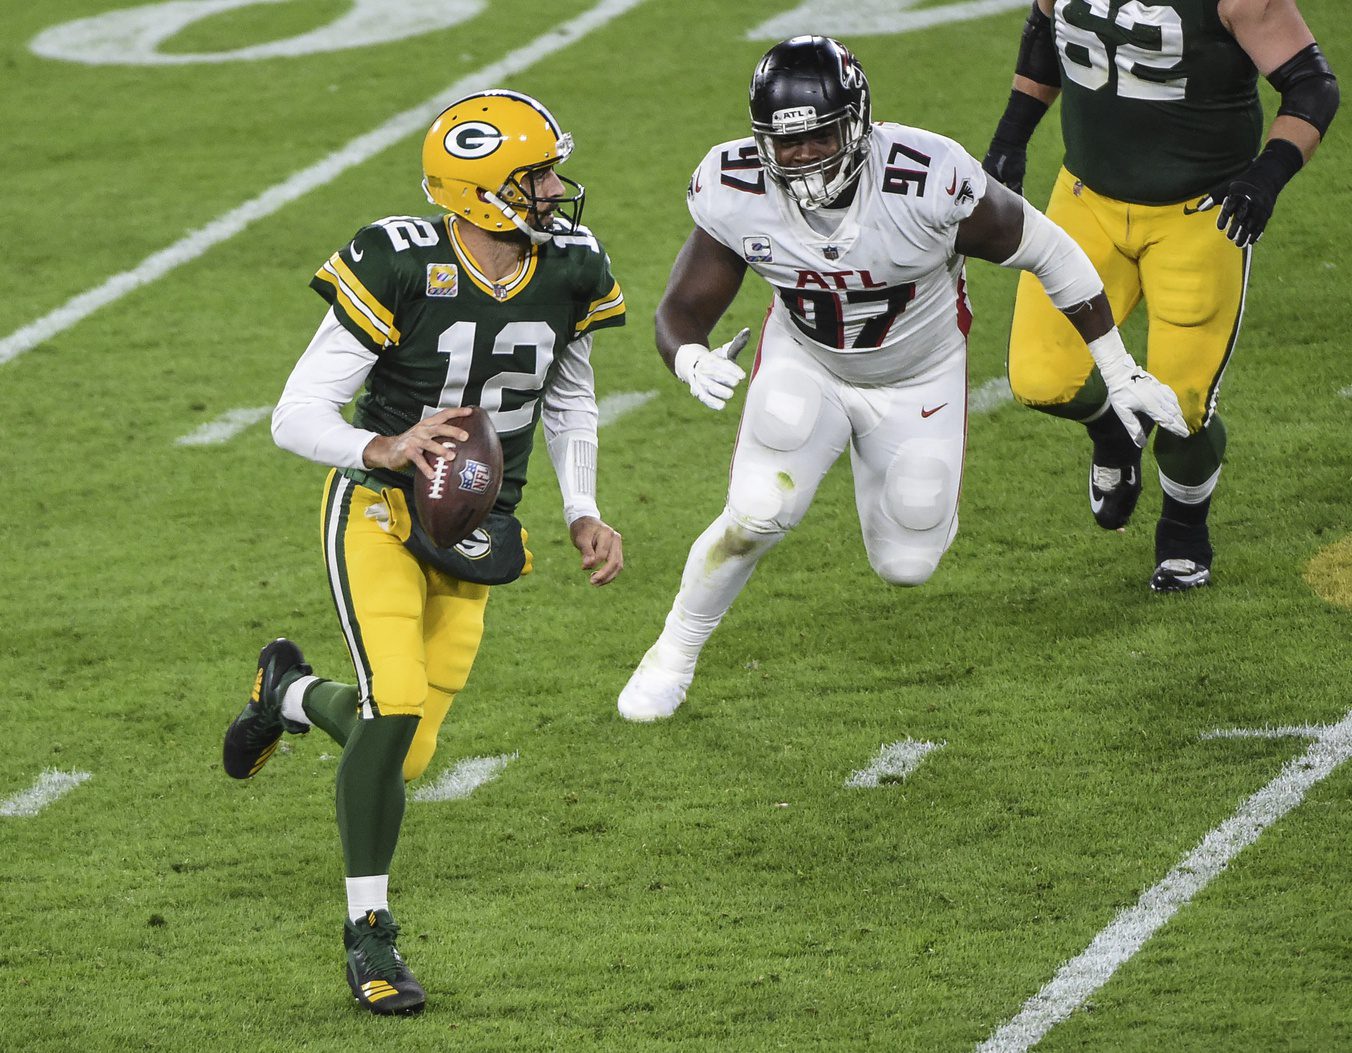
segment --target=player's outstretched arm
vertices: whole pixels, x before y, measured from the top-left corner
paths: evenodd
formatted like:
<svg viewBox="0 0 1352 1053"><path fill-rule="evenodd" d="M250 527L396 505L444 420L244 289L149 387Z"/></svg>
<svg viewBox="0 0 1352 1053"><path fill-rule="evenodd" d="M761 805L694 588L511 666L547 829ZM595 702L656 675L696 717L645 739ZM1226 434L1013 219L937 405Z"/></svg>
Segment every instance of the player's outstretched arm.
<svg viewBox="0 0 1352 1053"><path fill-rule="evenodd" d="M1144 413L1170 432L1185 438L1189 432L1175 393L1136 363L1123 344L1100 279L1085 253L1064 231L1021 198L993 181L971 216L959 225L955 248L963 254L1031 272L1039 279L1053 304L1062 311L1083 338L1107 386L1110 404L1139 447L1147 438L1136 415Z"/></svg>
<svg viewBox="0 0 1352 1053"><path fill-rule="evenodd" d="M687 239L675 261L655 317L655 341L664 361L677 377L689 386L693 395L710 408L721 411L746 373L734 361L748 340L749 330L742 330L733 339L713 350L709 346L710 333L736 297L747 268L746 262L697 225Z"/></svg>
<svg viewBox="0 0 1352 1053"><path fill-rule="evenodd" d="M1061 77L1050 16L1052 0L1034 0L1023 30L1016 62L1013 86L1004 112L997 126L982 166L987 173L1016 193L1022 193L1026 166L1027 146L1039 122L1060 93Z"/></svg>

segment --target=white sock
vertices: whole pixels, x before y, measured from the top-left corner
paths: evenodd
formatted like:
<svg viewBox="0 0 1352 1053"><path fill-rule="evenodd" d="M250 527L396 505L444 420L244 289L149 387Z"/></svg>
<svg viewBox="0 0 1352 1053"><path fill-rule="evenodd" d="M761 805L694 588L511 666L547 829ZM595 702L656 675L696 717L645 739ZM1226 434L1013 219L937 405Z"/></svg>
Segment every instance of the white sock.
<svg viewBox="0 0 1352 1053"><path fill-rule="evenodd" d="M782 538L783 534L754 534L739 526L725 510L692 544L683 574L681 585L658 641L660 660L678 671L692 671L701 650L750 577L759 559Z"/></svg>
<svg viewBox="0 0 1352 1053"><path fill-rule="evenodd" d="M290 685L284 693L281 710L283 718L298 723L312 726L312 722L303 710L302 701L307 687L319 680L314 675L305 675L300 677Z"/></svg>
<svg viewBox="0 0 1352 1053"><path fill-rule="evenodd" d="M388 910L388 874L346 878L346 885L349 919L355 923L363 919L369 910Z"/></svg>

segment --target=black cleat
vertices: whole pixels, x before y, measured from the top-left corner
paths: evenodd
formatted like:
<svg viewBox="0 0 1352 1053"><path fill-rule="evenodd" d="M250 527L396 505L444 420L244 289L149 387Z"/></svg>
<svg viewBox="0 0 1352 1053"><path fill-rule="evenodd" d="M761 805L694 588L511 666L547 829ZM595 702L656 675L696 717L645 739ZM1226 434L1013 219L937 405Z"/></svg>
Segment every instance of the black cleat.
<svg viewBox="0 0 1352 1053"><path fill-rule="evenodd" d="M257 672L249 701L226 731L223 749L223 766L228 775L237 779L251 778L272 756L284 731L305 735L310 725L285 720L281 714L282 692L279 687L284 679L295 679L289 674L308 675L313 672L298 647L289 640L279 638L266 645L260 653Z"/></svg>
<svg viewBox="0 0 1352 1053"><path fill-rule="evenodd" d="M347 979L354 997L362 1007L381 1015L415 1014L424 1010L425 992L404 962L396 946L399 927L387 910L368 910L364 918L358 922L346 921L344 933L344 943L347 954Z"/></svg>
<svg viewBox="0 0 1352 1053"><path fill-rule="evenodd" d="M1152 591L1160 593L1181 592L1209 585L1211 578L1210 568L1213 558L1213 550L1209 541L1209 531L1206 524L1186 524L1161 517L1156 526L1156 552L1157 566L1148 584Z"/></svg>
<svg viewBox="0 0 1352 1053"><path fill-rule="evenodd" d="M1163 560L1156 568L1150 580L1150 589L1157 593L1180 592L1207 585L1210 581L1210 569L1191 560L1179 558Z"/></svg>
<svg viewBox="0 0 1352 1053"><path fill-rule="evenodd" d="M1091 510L1098 525L1107 530L1121 530L1129 521L1142 491L1141 472L1141 452L1137 449L1135 460L1127 465L1111 467L1091 462L1089 477L1089 498Z"/></svg>

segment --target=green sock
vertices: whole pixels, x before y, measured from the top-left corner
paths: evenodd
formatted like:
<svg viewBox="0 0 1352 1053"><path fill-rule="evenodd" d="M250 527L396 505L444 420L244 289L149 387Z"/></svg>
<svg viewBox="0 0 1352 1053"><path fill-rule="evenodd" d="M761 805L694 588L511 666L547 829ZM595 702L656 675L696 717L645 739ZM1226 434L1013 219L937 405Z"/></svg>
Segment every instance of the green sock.
<svg viewBox="0 0 1352 1053"><path fill-rule="evenodd" d="M1154 446L1155 459L1162 473L1169 479L1183 486L1199 486L1211 478L1219 468L1223 459L1227 438L1226 429L1219 415L1213 417L1205 429L1187 438L1179 438L1159 428Z"/></svg>
<svg viewBox="0 0 1352 1053"><path fill-rule="evenodd" d="M388 874L395 849L405 806L405 787L402 768L404 759L420 719L415 716L390 716L359 721L349 737L338 769L336 798L338 824L342 841L347 877Z"/></svg>
<svg viewBox="0 0 1352 1053"><path fill-rule="evenodd" d="M308 688L302 700L302 707L314 726L321 728L341 746L345 746L358 721L359 694L355 686L320 679Z"/></svg>

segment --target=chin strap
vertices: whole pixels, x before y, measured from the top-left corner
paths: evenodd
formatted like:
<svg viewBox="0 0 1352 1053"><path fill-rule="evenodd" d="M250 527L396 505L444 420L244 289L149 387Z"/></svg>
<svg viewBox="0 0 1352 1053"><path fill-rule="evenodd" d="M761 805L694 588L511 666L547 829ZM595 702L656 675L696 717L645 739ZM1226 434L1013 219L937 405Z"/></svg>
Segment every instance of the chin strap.
<svg viewBox="0 0 1352 1053"><path fill-rule="evenodd" d="M504 202L495 194L485 189L479 192L487 202L500 210L505 217L521 232L527 236L533 244L541 245L550 241L553 236L552 232L536 229L526 222L514 208Z"/></svg>

